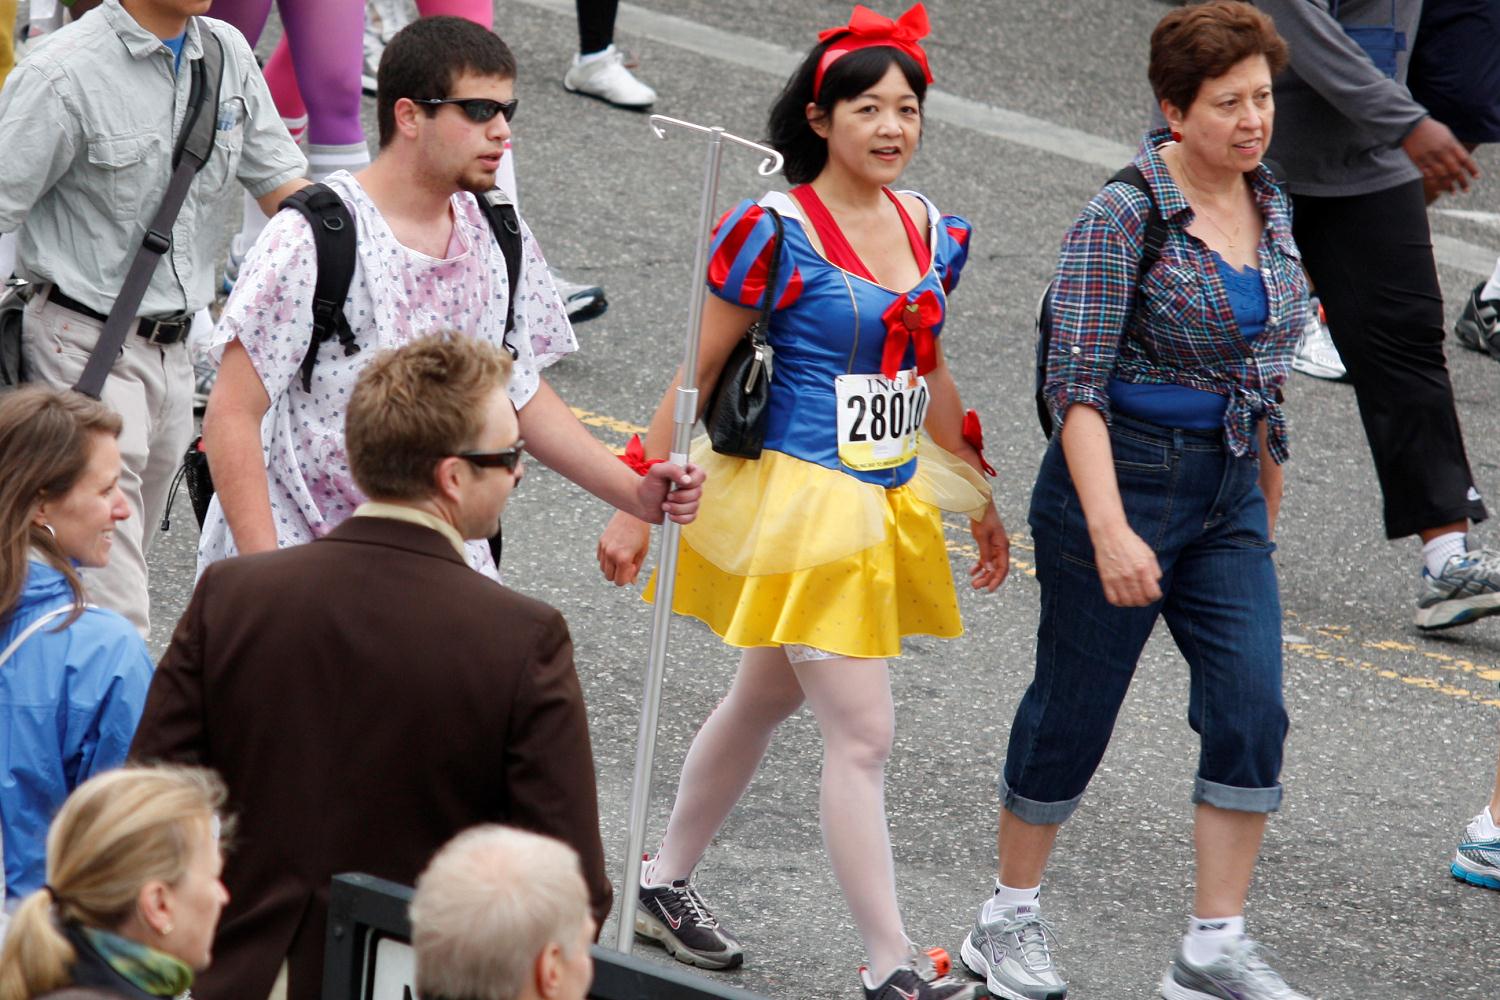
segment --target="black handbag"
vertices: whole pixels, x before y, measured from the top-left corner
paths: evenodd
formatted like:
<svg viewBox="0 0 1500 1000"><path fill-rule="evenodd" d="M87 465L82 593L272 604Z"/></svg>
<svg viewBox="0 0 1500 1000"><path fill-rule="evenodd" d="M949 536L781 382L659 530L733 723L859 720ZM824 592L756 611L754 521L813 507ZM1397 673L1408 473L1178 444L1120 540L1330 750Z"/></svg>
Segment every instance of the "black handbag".
<svg viewBox="0 0 1500 1000"><path fill-rule="evenodd" d="M775 210L766 207L775 227L772 257L759 316L730 354L710 395L703 417L713 450L721 454L750 459L759 459L763 447L765 414L768 406L774 353L767 336L780 270L783 239L783 219Z"/></svg>
<svg viewBox="0 0 1500 1000"><path fill-rule="evenodd" d="M0 391L16 388L27 380L21 346L23 314L28 288L27 282L13 277L0 285Z"/></svg>

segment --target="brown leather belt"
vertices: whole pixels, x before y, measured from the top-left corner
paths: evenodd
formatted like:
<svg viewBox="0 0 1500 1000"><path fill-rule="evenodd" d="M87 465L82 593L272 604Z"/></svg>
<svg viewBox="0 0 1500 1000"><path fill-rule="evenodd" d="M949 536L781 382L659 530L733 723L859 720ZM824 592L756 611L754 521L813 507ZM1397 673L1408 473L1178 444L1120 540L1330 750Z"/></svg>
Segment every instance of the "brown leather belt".
<svg viewBox="0 0 1500 1000"><path fill-rule="evenodd" d="M192 315L160 320L142 318L138 320L135 332L152 343L164 346L179 343L186 339L192 325ZM47 301L68 310L101 322L107 321L107 315L88 307L67 295L54 285L47 294Z"/></svg>

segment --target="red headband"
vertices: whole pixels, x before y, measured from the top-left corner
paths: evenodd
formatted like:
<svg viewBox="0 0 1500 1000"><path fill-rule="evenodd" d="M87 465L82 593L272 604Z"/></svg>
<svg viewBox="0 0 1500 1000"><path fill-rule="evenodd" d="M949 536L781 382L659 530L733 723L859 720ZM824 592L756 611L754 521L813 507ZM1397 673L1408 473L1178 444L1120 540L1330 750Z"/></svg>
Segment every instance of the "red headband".
<svg viewBox="0 0 1500 1000"><path fill-rule="evenodd" d="M913 58L921 68L927 84L933 81L925 52L918 42L929 34L928 15L922 3L918 2L896 20L885 17L860 4L855 5L848 25L822 31L819 35L819 43L840 39L837 44L831 45L822 55L815 75L813 95L815 100L820 91L824 75L830 65L851 52L870 47L886 46L898 49Z"/></svg>

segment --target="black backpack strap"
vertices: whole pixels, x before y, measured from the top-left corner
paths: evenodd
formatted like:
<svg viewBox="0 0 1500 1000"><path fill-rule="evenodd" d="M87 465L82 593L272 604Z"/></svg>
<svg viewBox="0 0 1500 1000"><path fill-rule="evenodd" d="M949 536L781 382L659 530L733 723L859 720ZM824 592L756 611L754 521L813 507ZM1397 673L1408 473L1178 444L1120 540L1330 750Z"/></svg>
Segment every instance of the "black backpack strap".
<svg viewBox="0 0 1500 1000"><path fill-rule="evenodd" d="M509 344L509 338L515 326L515 299L521 272L522 256L522 235L517 211L504 192L497 188L488 192L479 199L505 261L508 280L508 292L504 333L507 348L514 358L517 350Z"/></svg>
<svg viewBox="0 0 1500 1000"><path fill-rule="evenodd" d="M317 263L317 273L313 299L313 326L309 346L300 368L303 390L309 391L320 345L336 337L348 357L360 351L344 309L356 266L357 234L354 220L342 198L325 184L315 183L296 191L283 200L278 209L293 209L305 217L312 229Z"/></svg>
<svg viewBox="0 0 1500 1000"><path fill-rule="evenodd" d="M1143 237L1142 252L1136 273L1135 292L1138 297L1140 283L1155 264L1160 260L1168 235L1168 227L1160 212L1150 185L1138 167L1133 163L1122 168L1113 175L1108 183L1118 182L1128 184L1143 193L1148 203L1148 213ZM1147 356L1155 365L1161 363L1153 347L1144 339L1130 335L1129 316L1126 322L1126 334ZM1132 299L1132 314L1136 299Z"/></svg>

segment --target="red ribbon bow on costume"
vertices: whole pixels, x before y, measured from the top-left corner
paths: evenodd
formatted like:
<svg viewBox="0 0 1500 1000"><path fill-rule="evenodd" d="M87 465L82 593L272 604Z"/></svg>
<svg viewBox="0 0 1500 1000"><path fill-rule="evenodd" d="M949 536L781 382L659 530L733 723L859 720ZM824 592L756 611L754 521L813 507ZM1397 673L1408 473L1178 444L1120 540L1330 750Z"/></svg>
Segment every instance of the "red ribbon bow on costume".
<svg viewBox="0 0 1500 1000"><path fill-rule="evenodd" d="M814 97L820 90L824 73L831 64L850 52L873 46L891 46L911 56L921 68L927 84L933 81L926 54L919 42L929 34L928 15L922 3L916 3L897 19L893 20L857 3L847 25L825 30L819 33L820 44L845 36L840 42L826 50L819 63L814 82Z"/></svg>
<svg viewBox="0 0 1500 1000"><path fill-rule="evenodd" d="M965 412L961 433L963 440L974 448L979 457L982 470L989 476L993 477L997 475L996 470L988 463L983 454L984 449L983 434L979 416L976 410L971 409Z"/></svg>
<svg viewBox="0 0 1500 1000"><path fill-rule="evenodd" d="M936 345L933 329L943 318L942 304L933 290L929 289L914 297L909 294L896 298L881 316L887 331L882 354L881 371L886 379L894 379L899 371L908 343L914 345L918 375L924 375L936 367Z"/></svg>
<svg viewBox="0 0 1500 1000"><path fill-rule="evenodd" d="M617 457L640 476L645 476L651 467L662 462L662 459L647 459L644 452L644 447L638 434L632 436L623 453Z"/></svg>

